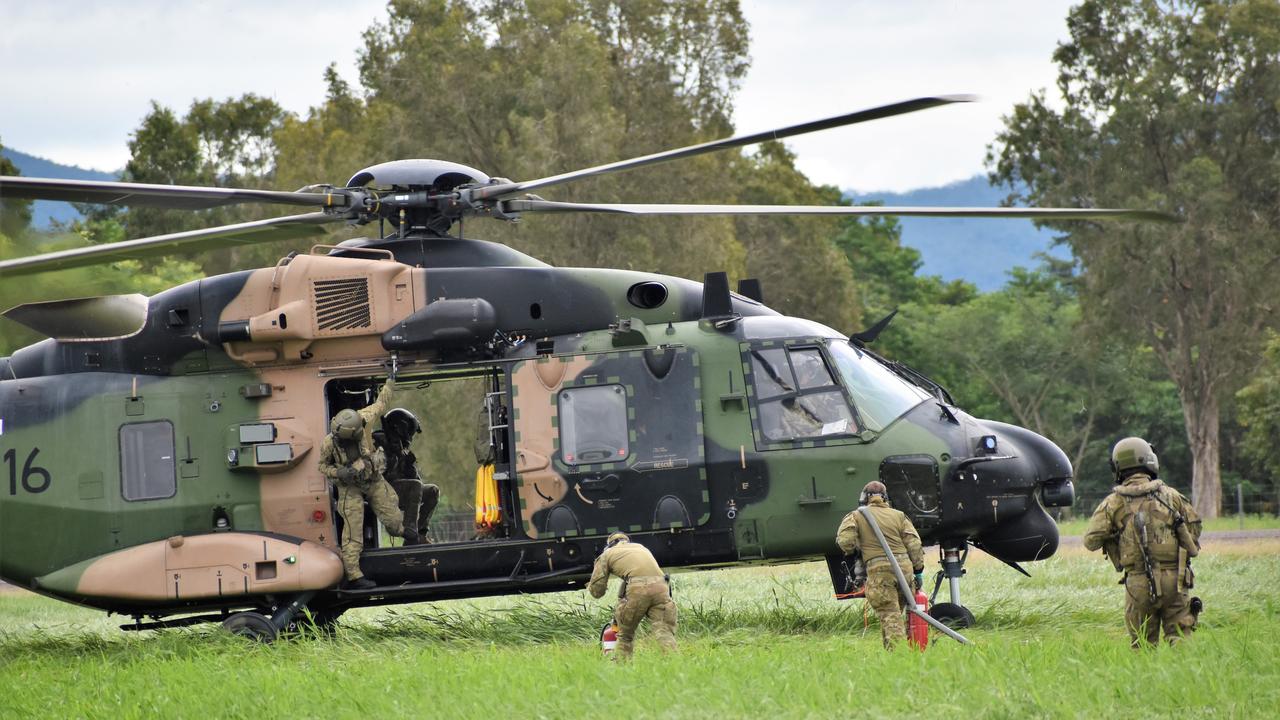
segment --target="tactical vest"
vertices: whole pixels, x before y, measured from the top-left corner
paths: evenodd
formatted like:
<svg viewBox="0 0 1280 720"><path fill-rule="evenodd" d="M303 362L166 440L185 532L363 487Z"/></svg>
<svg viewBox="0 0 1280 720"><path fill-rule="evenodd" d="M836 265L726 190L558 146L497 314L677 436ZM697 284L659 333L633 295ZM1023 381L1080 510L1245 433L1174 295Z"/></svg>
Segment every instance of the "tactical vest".
<svg viewBox="0 0 1280 720"><path fill-rule="evenodd" d="M1166 492L1162 486L1150 493L1134 496L1119 495L1123 503L1118 519L1122 529L1118 537L1121 564L1127 569L1133 571L1142 571L1144 567L1141 535L1134 518L1138 512L1144 513L1146 521L1146 548L1153 566L1176 567L1179 557L1179 544L1174 528L1175 516L1171 509L1172 498L1158 497Z"/></svg>
<svg viewBox="0 0 1280 720"><path fill-rule="evenodd" d="M330 438L331 454L335 465L351 467L357 459L363 459L368 470L356 481L360 483L366 483L373 479L375 473L381 474L385 467L385 456L380 449L375 449L372 454L365 451L365 444L358 440L344 442L331 434Z"/></svg>

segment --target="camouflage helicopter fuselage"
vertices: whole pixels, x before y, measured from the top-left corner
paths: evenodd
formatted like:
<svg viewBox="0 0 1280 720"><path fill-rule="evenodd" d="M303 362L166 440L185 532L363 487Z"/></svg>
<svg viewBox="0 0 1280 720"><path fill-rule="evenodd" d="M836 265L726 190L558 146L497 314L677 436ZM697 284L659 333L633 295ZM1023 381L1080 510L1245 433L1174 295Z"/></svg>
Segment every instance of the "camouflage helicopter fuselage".
<svg viewBox="0 0 1280 720"><path fill-rule="evenodd" d="M26 588L93 607L156 618L200 610L266 606L314 590L314 608L581 588L606 535L622 529L650 548L665 567L697 567L835 556L834 530L867 481L881 479L927 541L954 546L971 540L1006 561L1042 559L1055 552L1058 534L1043 506L1071 503L1070 463L1054 444L1022 428L972 418L827 327L778 314L757 301L673 277L621 270L556 268L499 245L467 239L397 240L282 260L276 267L209 277L158 294L27 305L9 314L51 336L0 361L0 577ZM495 536L463 543L370 549L361 564L380 586L376 591L343 591L333 499L315 458L335 405L333 387L367 387L387 374L394 362L407 377L470 374L490 382L504 524Z"/></svg>

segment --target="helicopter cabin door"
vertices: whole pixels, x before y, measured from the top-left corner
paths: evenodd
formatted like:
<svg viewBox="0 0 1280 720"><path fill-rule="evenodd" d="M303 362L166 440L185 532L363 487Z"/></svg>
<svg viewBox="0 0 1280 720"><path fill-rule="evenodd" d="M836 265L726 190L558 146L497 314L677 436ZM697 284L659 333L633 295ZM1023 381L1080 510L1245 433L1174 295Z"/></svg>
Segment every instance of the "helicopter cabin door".
<svg viewBox="0 0 1280 720"><path fill-rule="evenodd" d="M688 348L664 348L536 358L516 363L511 369L516 481L523 531L531 538L605 535L617 531L632 532L696 526L709 519L710 508L705 466L700 392L696 354Z"/></svg>

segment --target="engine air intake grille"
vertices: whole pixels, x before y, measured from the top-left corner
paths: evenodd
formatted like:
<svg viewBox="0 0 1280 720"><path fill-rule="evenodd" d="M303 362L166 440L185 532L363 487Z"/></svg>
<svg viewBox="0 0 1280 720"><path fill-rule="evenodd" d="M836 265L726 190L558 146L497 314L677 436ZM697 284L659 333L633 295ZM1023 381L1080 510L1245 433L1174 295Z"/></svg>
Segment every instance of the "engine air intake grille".
<svg viewBox="0 0 1280 720"><path fill-rule="evenodd" d="M371 327L372 321L367 278L348 278L350 279L314 280L315 307L318 330L331 332Z"/></svg>

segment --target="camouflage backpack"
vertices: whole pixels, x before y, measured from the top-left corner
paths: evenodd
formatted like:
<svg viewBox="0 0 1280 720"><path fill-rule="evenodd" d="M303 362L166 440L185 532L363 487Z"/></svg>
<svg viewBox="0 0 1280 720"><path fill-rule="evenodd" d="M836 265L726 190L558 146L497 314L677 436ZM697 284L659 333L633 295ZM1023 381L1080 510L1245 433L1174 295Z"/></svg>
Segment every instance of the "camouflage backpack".
<svg viewBox="0 0 1280 720"><path fill-rule="evenodd" d="M1169 500L1161 496L1167 492L1162 484L1145 493L1131 495L1117 490L1124 503L1119 520L1122 528L1119 535L1119 543L1121 562L1125 568L1143 568L1142 541L1141 532L1135 520L1137 514L1142 513L1145 519L1146 547L1152 563L1173 564L1178 561L1179 544L1174 527L1175 518Z"/></svg>

